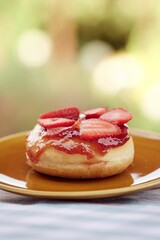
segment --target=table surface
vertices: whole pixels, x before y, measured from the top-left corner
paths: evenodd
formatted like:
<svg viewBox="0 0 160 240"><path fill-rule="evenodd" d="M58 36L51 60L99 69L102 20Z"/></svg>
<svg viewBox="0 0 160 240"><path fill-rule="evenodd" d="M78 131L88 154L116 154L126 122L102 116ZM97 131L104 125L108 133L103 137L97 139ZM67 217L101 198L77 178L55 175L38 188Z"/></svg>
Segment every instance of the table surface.
<svg viewBox="0 0 160 240"><path fill-rule="evenodd" d="M114 240L121 239L126 240L135 239L156 240L160 239L160 189L157 188L128 195L121 197L92 200L80 200L76 201L68 200L43 199L22 196L0 190L0 240L16 240L20 239L24 240L29 239L41 239L50 240L54 239L71 240L95 240L99 239L104 240L109 239Z"/></svg>

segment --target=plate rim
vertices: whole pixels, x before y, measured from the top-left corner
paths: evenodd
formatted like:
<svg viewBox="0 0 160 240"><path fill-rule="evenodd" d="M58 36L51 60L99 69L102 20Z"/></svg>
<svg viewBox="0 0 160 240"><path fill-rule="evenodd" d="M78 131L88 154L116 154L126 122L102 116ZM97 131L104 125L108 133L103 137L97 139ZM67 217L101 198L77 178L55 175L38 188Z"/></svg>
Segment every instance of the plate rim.
<svg viewBox="0 0 160 240"><path fill-rule="evenodd" d="M7 184L0 183L0 189L10 192L15 193L26 196L39 197L43 198L43 197L59 199L86 199L105 198L111 197L122 196L127 194L131 194L138 191L145 190L149 189L153 187L158 188L160 187L160 179L155 179L150 181L142 183L132 186L121 188L103 190L83 191L70 191L66 192L58 191L48 191L36 190L32 190L24 188L12 186Z"/></svg>
<svg viewBox="0 0 160 240"><path fill-rule="evenodd" d="M25 188L13 186L5 183L0 183L0 189L3 190L13 193L15 193L26 196L34 197L38 197L45 198L43 197L58 199L89 199L106 198L120 196L124 195L129 194L143 190L149 189L153 187L160 187L160 178L157 178L146 182L140 183L136 185L132 185L127 187L111 189L102 190L80 191L70 191L66 192L62 191L52 191L36 190L32 190ZM132 128L130 128L131 135L132 134L136 136L143 137L156 140L160 140L160 134L155 132L138 129ZM16 133L0 138L0 143L7 140L11 138L20 137L24 136L24 134L27 134L30 130L26 131L22 132Z"/></svg>

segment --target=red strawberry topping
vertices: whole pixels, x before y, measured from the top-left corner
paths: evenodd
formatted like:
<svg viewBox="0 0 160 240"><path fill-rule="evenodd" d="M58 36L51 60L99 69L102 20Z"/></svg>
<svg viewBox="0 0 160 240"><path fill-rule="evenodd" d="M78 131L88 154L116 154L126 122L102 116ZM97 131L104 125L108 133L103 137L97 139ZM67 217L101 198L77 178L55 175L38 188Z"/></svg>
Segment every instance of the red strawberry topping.
<svg viewBox="0 0 160 240"><path fill-rule="evenodd" d="M132 115L131 113L130 113L126 110L122 108L115 108L108 112L103 114L103 115L100 116L100 120L101 119L114 124L121 125L126 123L130 120L131 120L133 116Z"/></svg>
<svg viewBox="0 0 160 240"><path fill-rule="evenodd" d="M40 119L51 118L61 118L76 119L74 120L78 119L79 115L79 113L80 113L78 108L74 107L69 107L71 108L68 108L57 110L50 112L45 113L40 116Z"/></svg>
<svg viewBox="0 0 160 240"><path fill-rule="evenodd" d="M51 137L56 136L62 133L62 132L66 132L64 131L68 130L68 127L59 127L55 128L48 128L46 132L46 136Z"/></svg>
<svg viewBox="0 0 160 240"><path fill-rule="evenodd" d="M31 144L34 149L36 148L36 153L32 158L32 151L27 150L27 154L32 161L37 161L38 157L44 151L46 147L52 147L60 151L70 154L79 154L86 155L88 159L92 158L97 153L103 156L110 148L114 148L123 145L130 137L128 133L128 127L124 124L132 119L132 114L126 110L122 108L116 108L109 111L107 107L97 108L88 110L80 114L79 109L72 107L49 112L41 115L38 121L38 127L39 131L36 135L42 140L38 141L32 141Z"/></svg>
<svg viewBox="0 0 160 240"><path fill-rule="evenodd" d="M107 107L103 107L101 108L97 108L88 110L84 112L85 116L86 119L93 118L99 118L100 116L108 111L108 108Z"/></svg>
<svg viewBox="0 0 160 240"><path fill-rule="evenodd" d="M121 129L117 126L110 123L102 120L100 119L87 119L89 120L84 120L81 122L80 131L80 137L83 139L94 139L102 137L113 136L119 135L121 133Z"/></svg>
<svg viewBox="0 0 160 240"><path fill-rule="evenodd" d="M40 125L45 128L50 128L65 127L72 126L75 122L76 121L72 119L62 118L46 118L44 119L39 119L38 121L39 125Z"/></svg>

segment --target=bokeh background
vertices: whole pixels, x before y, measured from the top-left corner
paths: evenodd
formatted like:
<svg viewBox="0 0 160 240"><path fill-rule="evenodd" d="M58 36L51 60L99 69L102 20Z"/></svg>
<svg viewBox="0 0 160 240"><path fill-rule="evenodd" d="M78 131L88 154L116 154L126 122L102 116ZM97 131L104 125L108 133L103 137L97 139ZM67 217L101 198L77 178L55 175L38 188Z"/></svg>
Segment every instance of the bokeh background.
<svg viewBox="0 0 160 240"><path fill-rule="evenodd" d="M138 128L160 132L160 0L154 0L60 0L0 0L0 136L31 129L34 125L39 114L47 111L70 106L76 106L83 110L98 106L124 107L134 114L134 118L130 124L131 127Z"/></svg>

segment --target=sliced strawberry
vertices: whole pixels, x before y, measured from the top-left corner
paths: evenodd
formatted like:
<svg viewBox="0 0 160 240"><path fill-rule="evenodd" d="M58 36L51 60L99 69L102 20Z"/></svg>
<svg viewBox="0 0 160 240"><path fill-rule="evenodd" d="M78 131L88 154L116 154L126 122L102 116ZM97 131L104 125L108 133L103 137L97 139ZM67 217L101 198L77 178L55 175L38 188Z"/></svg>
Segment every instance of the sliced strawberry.
<svg viewBox="0 0 160 240"><path fill-rule="evenodd" d="M86 139L91 140L89 139L94 139L102 137L106 137L119 135L121 133L121 129L116 125L110 123L102 120L100 119L86 119L88 120L84 120L81 122L80 131L80 136L82 139Z"/></svg>
<svg viewBox="0 0 160 240"><path fill-rule="evenodd" d="M39 119L38 121L39 125L40 125L45 128L52 128L61 127L65 127L72 126L75 122L76 121L72 119L62 118L48 118L44 119Z"/></svg>
<svg viewBox="0 0 160 240"><path fill-rule="evenodd" d="M97 108L88 110L84 112L85 116L86 119L93 118L99 118L100 116L108 111L108 108L107 107L103 107L101 108Z"/></svg>
<svg viewBox="0 0 160 240"><path fill-rule="evenodd" d="M113 109L110 111L100 116L100 120L101 119L114 124L121 125L128 122L128 121L132 119L132 117L133 117L131 113L130 113L126 110L122 108L116 108L114 109Z"/></svg>
<svg viewBox="0 0 160 240"><path fill-rule="evenodd" d="M58 135L66 131L67 129L68 131L68 127L58 127L56 128L48 128L46 132L46 136L49 137L57 136Z"/></svg>
<svg viewBox="0 0 160 240"><path fill-rule="evenodd" d="M68 108L57 110L50 112L45 113L40 116L40 119L51 118L61 118L59 117L63 118L74 119L76 120L77 118L78 120L79 114L80 113L78 108L74 107L69 107L71 108Z"/></svg>
<svg viewBox="0 0 160 240"><path fill-rule="evenodd" d="M65 127L50 128L46 129L45 136L50 137L56 136L60 136L61 135L63 137L67 136L67 138L72 138L74 136L79 136L79 130L75 129L74 126L73 124L73 126Z"/></svg>

